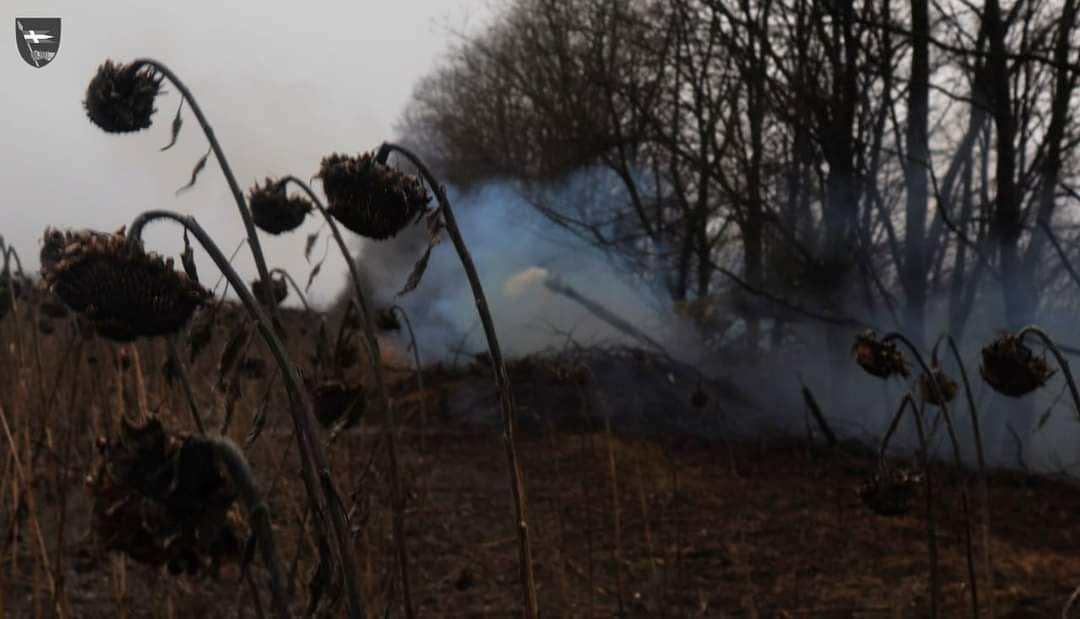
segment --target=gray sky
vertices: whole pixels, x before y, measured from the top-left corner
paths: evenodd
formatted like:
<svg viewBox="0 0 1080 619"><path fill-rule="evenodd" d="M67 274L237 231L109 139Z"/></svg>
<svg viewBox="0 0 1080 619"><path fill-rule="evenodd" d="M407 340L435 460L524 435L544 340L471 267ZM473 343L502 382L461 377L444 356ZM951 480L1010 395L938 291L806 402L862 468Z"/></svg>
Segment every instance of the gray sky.
<svg viewBox="0 0 1080 619"><path fill-rule="evenodd" d="M135 134L109 135L89 122L81 105L87 86L101 62L151 57L168 65L192 91L210 121L243 190L268 176L312 177L326 153L368 151L394 136L394 127L419 78L433 68L462 32L478 32L505 0L400 0L388 2L140 2L116 0L47 2L0 0L10 33L16 17L61 17L60 53L40 70L26 64L16 50L12 33L0 60L4 96L0 100L0 234L19 251L28 270L37 270L41 236L47 225L115 231L147 209L169 209L196 216L228 256L246 234L219 166L211 159L194 188L176 196L209 145L187 107L178 145L162 153L179 100L176 91L159 97L153 128ZM503 186L454 200L470 246L477 259L507 353L520 355L555 342L553 327L587 341L617 334L571 302L548 294L536 278L513 294L505 294L505 281L523 271L544 267L638 322L653 315L598 257L568 249L570 240L532 216L532 210ZM462 333L470 333L470 345L482 346L471 295L448 242L436 249L423 288L401 300L419 325L432 356L443 355ZM376 282L384 297L399 289L415 260L406 243L423 232L415 230L386 243L366 245L354 235L346 234L381 280ZM285 268L303 285L312 266L303 258L304 240L322 221L311 216L299 231L282 237L260 234L269 266ZM347 281L344 258L331 250L309 297L322 308L332 302ZM166 222L152 226L144 237L149 248L175 258L182 248L180 229ZM199 273L206 286L217 280L217 270L196 246ZM246 248L233 263L247 282L255 278L255 267ZM324 231L312 255L313 264L323 255L328 234ZM541 228L560 242L544 239Z"/></svg>
<svg viewBox="0 0 1080 619"><path fill-rule="evenodd" d="M393 137L393 126L417 81L453 43L455 32L477 29L488 14L489 0L408 0L393 2L314 2L222 1L147 2L104 0L100 2L1 0L4 27L13 29L15 17L62 17L61 45L56 59L42 69L31 68L17 53L10 33L0 60L4 96L0 100L0 234L18 249L28 269L37 269L41 233L47 225L116 230L146 208L167 208L195 216L217 238L228 255L243 237L243 228L219 168L212 158L193 189L174 197L208 146L193 116L188 111L178 145L164 154L157 151L169 140L169 126L179 100L175 91L159 98L154 128L132 135L108 135L88 122L81 104L88 83L99 64L108 58L126 62L138 57L152 57L170 66L193 92L208 117L243 189L264 177L291 173L305 179L315 173L321 156L332 151L356 153ZM298 235L277 238L261 235L271 266L283 266L303 280L309 268L303 258L303 235L318 227L311 218ZM345 261L332 255L312 290L315 303L328 302L341 284ZM174 227L160 223L147 238L149 246L175 256L179 235ZM247 279L255 275L249 254L243 251L236 265ZM215 272L203 256L200 271Z"/></svg>

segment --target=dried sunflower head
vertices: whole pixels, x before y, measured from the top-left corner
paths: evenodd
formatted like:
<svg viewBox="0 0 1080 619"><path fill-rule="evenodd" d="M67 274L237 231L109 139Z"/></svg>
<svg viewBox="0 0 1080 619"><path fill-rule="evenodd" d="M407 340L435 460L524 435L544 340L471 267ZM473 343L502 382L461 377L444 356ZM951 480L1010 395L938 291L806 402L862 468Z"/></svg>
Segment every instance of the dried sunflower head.
<svg viewBox="0 0 1080 619"><path fill-rule="evenodd" d="M882 464L877 472L857 489L857 493L861 501L876 514L883 516L894 516L906 514L911 508L912 502L923 479L922 473L914 469L908 469Z"/></svg>
<svg viewBox="0 0 1080 619"><path fill-rule="evenodd" d="M1003 334L992 342L982 350L982 362L980 366L980 373L985 381L998 392L1011 397L1021 397L1044 385L1054 373L1049 367L1044 358L1037 356L1015 336L1011 334Z"/></svg>
<svg viewBox="0 0 1080 619"><path fill-rule="evenodd" d="M353 420L358 418L363 414L366 403L363 388L359 386L351 387L338 380L322 380L310 388L316 417L319 422L325 427L329 427L342 418Z"/></svg>
<svg viewBox="0 0 1080 619"><path fill-rule="evenodd" d="M324 157L321 163L319 174L329 203L329 213L349 230L364 237L381 240L393 237L411 222L417 221L425 211L430 197L418 178L376 161L371 153L365 153L356 157L334 154Z"/></svg>
<svg viewBox="0 0 1080 619"><path fill-rule="evenodd" d="M957 393L957 383L948 376L938 364L932 364L931 369L933 380L925 373L919 375L919 390L920 398L926 403L938 406L952 401ZM938 392L934 388L934 381L940 390L940 399Z"/></svg>
<svg viewBox="0 0 1080 619"><path fill-rule="evenodd" d="M270 289L269 294L261 280L253 280L250 285L253 294L258 301L264 305L278 305L288 297L288 288L287 283L284 278L275 278L271 277Z"/></svg>
<svg viewBox="0 0 1080 619"><path fill-rule="evenodd" d="M398 319L395 310L391 307L378 309L374 315L374 326L381 331L400 331L401 327L401 323Z"/></svg>
<svg viewBox="0 0 1080 619"><path fill-rule="evenodd" d="M88 87L83 104L90 120L106 132L113 133L125 133L137 131L150 127L152 123L151 118L155 111L155 99L161 91L162 76L151 67L127 65L107 60L98 70Z"/></svg>
<svg viewBox="0 0 1080 619"><path fill-rule="evenodd" d="M130 244L123 233L105 234L90 231L64 232L49 228L45 234L41 258L42 280L68 307L89 320L100 335L118 341L129 341L141 336L150 337L174 333L190 318L195 309L211 298L207 291L184 274L173 269L172 263Z"/></svg>
<svg viewBox="0 0 1080 619"><path fill-rule="evenodd" d="M267 178L264 186L256 185L249 190L248 201L255 225L265 232L276 235L293 230L300 226L313 207L310 201L302 197L288 195L285 184Z"/></svg>
<svg viewBox="0 0 1080 619"><path fill-rule="evenodd" d="M202 441L167 431L158 419L152 418L139 425L124 419L119 435L113 439L99 438L100 458L86 484L93 503L93 529L99 542L110 550L122 552L139 562L157 566L166 565L171 573L196 573L209 564L225 559L234 560L240 555L239 516L235 507L235 494L222 473L214 449Z"/></svg>
<svg viewBox="0 0 1080 619"><path fill-rule="evenodd" d="M874 330L866 330L856 336L855 342L852 351L859 365L870 374L882 378L888 378L895 374L907 378L909 374L906 361L893 342L884 342Z"/></svg>

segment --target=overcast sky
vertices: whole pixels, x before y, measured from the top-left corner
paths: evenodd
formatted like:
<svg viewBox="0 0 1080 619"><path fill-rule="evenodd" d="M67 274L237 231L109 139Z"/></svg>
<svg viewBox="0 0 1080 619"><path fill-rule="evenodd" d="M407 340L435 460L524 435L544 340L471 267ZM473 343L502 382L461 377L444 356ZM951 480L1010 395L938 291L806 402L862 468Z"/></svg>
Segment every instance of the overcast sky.
<svg viewBox="0 0 1080 619"><path fill-rule="evenodd" d="M5 26L14 30L15 17L59 17L63 20L59 54L49 65L38 70L23 62L9 33L0 58L0 123L0 234L18 249L28 268L36 269L42 231L48 225L116 230L146 208L165 208L191 214L212 231L228 255L243 236L243 228L220 171L212 159L193 190L174 196L208 146L194 118L188 113L178 145L166 153L157 152L169 140L169 126L179 100L175 92L159 98L154 128L132 135L108 135L89 123L81 105L88 82L105 58L126 62L141 56L164 61L188 85L205 111L243 189L257 179L291 173L306 179L316 172L321 156L332 151L358 153L393 137L393 127L417 80L452 46L456 32L476 30L490 13L491 0L433 0L305 2L236 1L124 2L115 0L50 2L1 0ZM306 274L301 235L263 241L273 265ZM331 258L313 289L313 301L327 302L342 283L344 261ZM146 237L151 246L174 254L177 232L163 224ZM236 265L247 278L254 277L254 268L246 252ZM315 230L311 220L303 230Z"/></svg>
<svg viewBox="0 0 1080 619"><path fill-rule="evenodd" d="M115 231L147 209L169 209L196 216L228 256L246 236L233 199L213 157L193 189L175 196L209 146L195 119L185 107L183 128L177 146L162 153L180 97L173 91L158 98L154 127L136 134L108 135L88 121L82 106L87 86L101 62L149 57L165 63L186 83L205 112L243 190L268 176L312 177L325 154L365 152L394 137L394 128L418 80L437 65L464 33L479 32L508 0L427 0L308 2L229 1L121 2L116 0L49 2L0 0L10 37L0 58L0 234L19 251L28 270L37 271L41 235L47 226ZM504 295L504 283L516 274L544 267L621 311L624 318L637 322L653 316L632 288L622 285L602 259L571 248L566 235L525 225L533 211L500 185L489 190L454 198L469 246L482 265L481 275L508 354L522 354L547 346L560 332L571 331L582 342L618 333L568 300L552 297L534 276L523 289ZM460 333L471 333L470 345L482 346L471 295L446 242L436 251L423 288L402 301L429 340L447 340L427 347L432 356L444 355ZM375 247L348 234L384 297L401 286L415 258L401 249L409 234ZM61 44L56 58L44 68L29 67L15 48L15 18L61 17ZM259 234L270 267L283 267L303 284L312 266L303 258L304 238L319 227L320 220L311 216L298 233L277 237ZM335 250L330 253L309 295L313 305L326 308L346 285L346 263ZM144 238L151 249L175 258L183 247L178 227L164 222L150 228ZM206 286L217 280L217 270L196 247L199 271ZM257 276L247 249L233 263L248 282ZM314 253L316 261L325 251L325 231Z"/></svg>

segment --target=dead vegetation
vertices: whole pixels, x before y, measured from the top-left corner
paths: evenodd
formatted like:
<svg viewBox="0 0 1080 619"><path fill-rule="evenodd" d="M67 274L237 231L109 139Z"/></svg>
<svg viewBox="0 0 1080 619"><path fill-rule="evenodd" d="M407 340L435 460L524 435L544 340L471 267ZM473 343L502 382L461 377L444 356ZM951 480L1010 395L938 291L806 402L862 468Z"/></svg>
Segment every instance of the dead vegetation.
<svg viewBox="0 0 1080 619"><path fill-rule="evenodd" d="M929 600L923 495L916 489L909 512L881 517L864 508L857 490L881 470L874 457L768 434L733 441L689 437L684 433L625 430L618 414L611 433L603 428L604 404L616 408L625 402L604 383L604 364L661 369L663 361L644 351L616 350L531 357L510 363L510 376L525 415L541 423L527 424L519 444L529 492L532 540L542 612L548 616L678 616L923 616ZM3 350L23 348L30 362L21 366L10 353L0 356L0 390L7 445L2 462L3 608L13 616L259 616L254 589L266 613L266 572L255 561L247 565L253 588L244 583L240 557L250 531L244 511L232 509L225 520L233 537L210 557L191 544L154 545L152 556L124 554L99 523L101 502L87 491L87 474L99 480L103 454L176 454L184 439L143 435L150 451L103 449L98 437L125 436L122 412L139 409L138 371L143 368L145 404L164 428L190 427L181 386L158 372L169 352L160 339L119 345L81 335L72 316L59 320L51 337L18 326L42 313L34 297L17 304L18 318L0 322ZM465 424L453 414L455 393L480 390L488 365L430 366L419 391L404 347L386 339L387 378L400 418L399 449L414 601L419 616L504 616L518 608L516 552L496 434L489 425ZM1069 482L1002 471L989 476L996 606L999 616L1047 616L1058 613L1080 577L1071 515L1080 507L1080 492ZM300 482L279 380L239 378L233 436L238 443L263 409L269 417L261 435L245 449L264 489L287 580L286 589L302 601L311 593L319 562ZM380 615L402 595L395 585L390 483L377 429L386 421L370 391L360 428L340 434L330 449L332 469L348 509L359 566L357 578L369 614ZM963 616L969 605L960 486L967 472L935 463L942 615ZM192 487L223 501L198 501L212 512L228 504L229 486L174 481L184 465L133 469L152 474L142 505L189 510ZM229 390L215 387L227 338L215 335L196 356L188 372L209 427L221 424ZM303 314L284 311L290 353L302 358L311 346ZM687 402L672 415L719 416L713 390L709 405L700 411ZM559 412L570 406L597 422L585 428ZM162 561L171 548L190 550L198 560ZM223 327L241 320L233 306L217 310ZM543 379L543 400L532 400L525 385ZM140 534L153 521L144 514L124 534ZM167 526L146 534L168 543ZM497 421L493 388L487 383L492 420ZM264 353L254 346L247 356L258 360ZM691 390L669 396L689 400ZM359 380L359 366L346 374Z"/></svg>
<svg viewBox="0 0 1080 619"><path fill-rule="evenodd" d="M26 277L12 248L3 245L0 329L0 425L6 450L0 463L0 608L17 616L385 616L389 615L712 616L729 614L799 616L1045 615L1068 606L1080 575L1068 519L1080 499L1072 482L986 471L976 410L963 360L949 337L980 455L977 472L964 469L951 407L960 390L933 350L930 364L902 334L859 333L852 351L858 365L878 379L902 381L908 391L876 450L840 442L805 384L803 396L828 445L766 433L738 434L731 421L762 406L739 388L672 359L659 343L630 325L620 329L658 350L571 348L555 353L504 361L482 285L443 186L412 151L390 142L365 155L324 157L319 175L329 208L310 186L290 175L241 192L207 120L185 85L161 62L144 59L125 65L106 62L90 84L85 104L90 120L109 133L128 133L149 127L163 80L178 88L204 130L210 149L192 170L190 188L213 152L236 200L260 278L247 286L204 228L191 217L165 210L145 212L117 233L46 230L38 282ZM340 228L380 242L424 221L431 239L399 295L418 287L441 234L448 235L469 283L488 349L467 365L424 365L405 311L370 307ZM255 228L275 235L293 231L317 210L350 266L349 310L332 321L312 309L290 273L268 268ZM1029 327L1000 337L982 350L981 376L993 389L1016 399L1041 388L1060 370L1079 409L1080 399L1069 366L1046 332ZM145 226L165 220L183 228L182 270L142 246ZM241 304L200 283L188 234L213 260ZM911 463L891 460L890 439L911 418L920 442ZM548 285L618 327L621 318L569 287L549 280ZM929 445L940 424L947 431L950 459L935 461ZM1056 357L1056 369L1024 343L1034 338ZM291 285L306 309L302 314L282 306ZM414 166L415 177L389 165L391 154ZM968 499L973 480L978 482L978 505ZM308 197L289 197L287 185L294 184ZM170 147L183 125L177 111Z"/></svg>

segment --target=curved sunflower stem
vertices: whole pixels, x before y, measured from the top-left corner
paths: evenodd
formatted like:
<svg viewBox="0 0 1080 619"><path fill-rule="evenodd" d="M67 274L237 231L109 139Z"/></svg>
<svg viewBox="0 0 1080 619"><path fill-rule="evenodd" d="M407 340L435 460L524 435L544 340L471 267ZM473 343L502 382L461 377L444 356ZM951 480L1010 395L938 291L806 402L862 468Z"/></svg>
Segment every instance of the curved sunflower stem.
<svg viewBox="0 0 1080 619"><path fill-rule="evenodd" d="M905 411L909 410L914 420L920 444L920 458L923 470L926 499L926 508L928 543L928 551L930 567L930 617L937 617L938 600L940 595L940 588L938 572L938 560L935 517L933 508L931 471L929 455L929 447L926 437L921 414L914 400L910 394L906 394L890 425L890 431L882 441L881 454L885 453L892 432L898 425Z"/></svg>
<svg viewBox="0 0 1080 619"><path fill-rule="evenodd" d="M4 264L3 271L6 276L10 277L10 270L9 265L11 259L14 259L19 277L25 277L22 263L17 251L13 246L9 246L3 249L4 259Z"/></svg>
<svg viewBox="0 0 1080 619"><path fill-rule="evenodd" d="M424 394L424 387L423 370L418 345L410 319L404 309L398 305L394 305L390 307L390 311L395 311L401 315L405 323L410 340L410 345L412 349L417 380L418 391L420 395L419 400L419 408L421 420L421 451L426 453L425 445L426 435L426 408Z"/></svg>
<svg viewBox="0 0 1080 619"><path fill-rule="evenodd" d="M890 333L882 338L882 342L898 341L904 344L912 354L923 371L928 378L933 389L935 398L941 403L938 407L941 411L949 434L954 458L957 466L962 466L962 459L959 447L959 443L944 394L944 390L926 363L917 347L901 333Z"/></svg>
<svg viewBox="0 0 1080 619"><path fill-rule="evenodd" d="M190 90L170 68L157 60L146 58L140 58L131 63L131 70L135 71L144 66L149 66L166 78L180 93L191 109L200 125L221 168L238 208L244 224L249 244L260 279L267 290L272 290L269 272L254 223L243 193L236 180L231 168L210 124L197 101ZM284 329L278 320L275 308L271 306L269 310L271 320L280 337L284 337Z"/></svg>
<svg viewBox="0 0 1080 619"><path fill-rule="evenodd" d="M959 443L944 394L944 390L916 347L913 343L900 333L892 333L882 338L882 342L898 341L904 344L912 354L929 380L940 410L945 421L951 444L955 464L959 470L963 470L963 463L959 447ZM978 607L977 586L970 534L971 522L966 483L962 483L960 488L962 509L964 518L967 564L973 611L978 618Z"/></svg>
<svg viewBox="0 0 1080 619"><path fill-rule="evenodd" d="M141 245L142 230L148 223L158 220L169 220L180 224L196 238L228 280L247 311L256 321L259 330L281 370L290 398L290 410L299 447L302 477L311 501L318 504L317 496L323 498L322 508L329 516L332 532L343 571L343 579L347 592L350 618L355 619L365 616L356 583L356 566L353 547L340 497L334 488L322 443L317 436L312 404L295 367L290 361L272 323L247 287L209 235L194 218L169 211L155 210L141 213L128 228L129 242ZM317 527L320 537L325 536L324 528Z"/></svg>
<svg viewBox="0 0 1080 619"><path fill-rule="evenodd" d="M408 555L405 537L404 505L400 487L400 477L395 439L396 421L391 400L384 376L380 350L373 323L371 311L364 294L359 273L338 226L317 195L308 184L291 174L278 180L283 184L292 183L306 193L329 226L333 237L348 267L357 306L360 311L371 371L375 378L376 386L388 420L389 428L386 434L388 458L390 467L393 528L406 617L411 619L415 617L411 594Z"/></svg>
<svg viewBox="0 0 1080 619"><path fill-rule="evenodd" d="M487 301L474 263L462 236L443 186L437 182L430 170L418 156L400 145L384 142L379 148L375 158L378 163L385 163L391 152L396 152L406 158L416 167L435 193L443 221L469 281L479 316L483 325L501 405L504 429L504 440L514 503L519 551L520 577L523 589L523 604L527 619L535 619L539 614L532 560L526 499L522 472L518 460L515 431L515 418L508 374L501 352Z"/></svg>
<svg viewBox="0 0 1080 619"><path fill-rule="evenodd" d="M978 414L964 363L954 339L951 334L943 333L935 344L931 357L936 360L938 346L943 340L947 343L960 372L965 391L974 436L978 469L980 504L983 514L980 529L982 545L986 588L990 591L987 601L990 618L995 616L995 605L994 600L995 582L990 542L990 517L989 494L983 445Z"/></svg>
<svg viewBox="0 0 1080 619"><path fill-rule="evenodd" d="M1020 330L1017 335L1018 341L1022 342L1024 336L1030 333L1036 336L1043 342L1045 346L1051 350L1064 374L1078 415L1080 417L1080 397L1069 365L1063 354L1049 335L1039 327L1034 325L1030 325Z"/></svg>
<svg viewBox="0 0 1080 619"><path fill-rule="evenodd" d="M204 435L189 438L194 443L211 447L228 472L238 495L244 503L252 523L252 527L265 564L270 574L270 586L274 611L278 617L285 618L289 617L289 607L288 598L285 592L284 579L273 538L269 510L256 489L253 472L243 453L232 441L225 437Z"/></svg>

